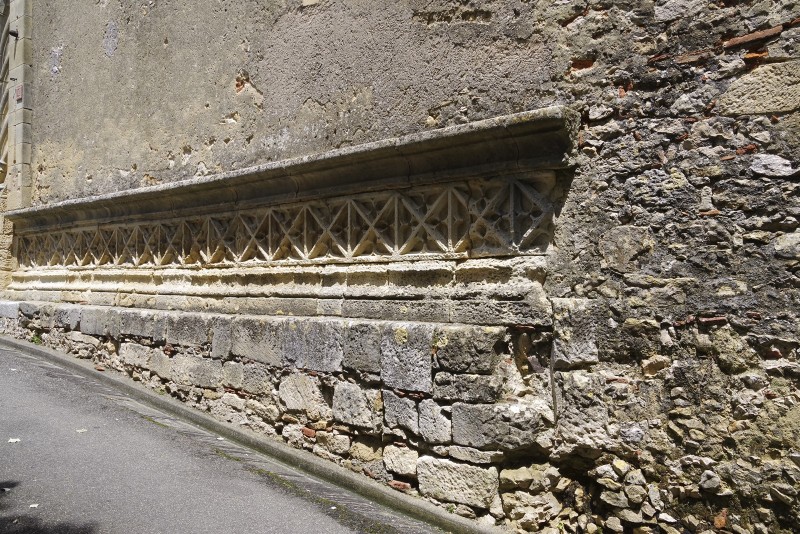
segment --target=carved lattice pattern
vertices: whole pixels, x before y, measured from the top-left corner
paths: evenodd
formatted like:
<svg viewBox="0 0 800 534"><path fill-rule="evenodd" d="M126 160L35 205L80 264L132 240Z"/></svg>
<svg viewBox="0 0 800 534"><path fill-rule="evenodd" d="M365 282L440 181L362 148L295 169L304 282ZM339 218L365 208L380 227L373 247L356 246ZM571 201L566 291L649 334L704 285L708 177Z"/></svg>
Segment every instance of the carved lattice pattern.
<svg viewBox="0 0 800 534"><path fill-rule="evenodd" d="M266 207L229 214L218 214L152 223L112 224L17 237L16 249L19 266L24 269L49 267L154 266L202 266L209 265L319 263L536 254L543 251L550 239L553 202L537 189L536 182L513 178L463 182Z"/></svg>

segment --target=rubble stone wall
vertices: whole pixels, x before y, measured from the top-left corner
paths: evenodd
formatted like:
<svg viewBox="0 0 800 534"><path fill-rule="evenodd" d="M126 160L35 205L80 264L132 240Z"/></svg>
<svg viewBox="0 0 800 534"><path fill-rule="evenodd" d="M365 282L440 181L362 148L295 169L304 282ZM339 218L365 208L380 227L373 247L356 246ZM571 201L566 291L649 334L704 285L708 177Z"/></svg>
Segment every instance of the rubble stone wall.
<svg viewBox="0 0 800 534"><path fill-rule="evenodd" d="M795 533L800 517L800 8L792 0L702 2L694 0L548 2L515 0L395 2L376 10L360 1L222 2L184 10L161 2L43 2L34 11L33 204L42 206L68 198L176 182L252 165L557 104L581 114L577 151L558 178L568 183L541 254L517 270L453 259L442 276L423 277L427 263L414 261L410 278L352 264L308 274L244 279L267 288L257 299L245 290L227 305L211 279L192 285L184 272L161 278L151 269L119 278L76 265L56 265L58 272L23 263L2 309L4 332L96 360L225 419L277 437L482 522L521 531ZM337 307L346 274L362 306L353 314ZM77 304L98 285L106 288L104 308ZM457 301L479 314L459 319L440 305ZM519 313L498 314L492 302L522 303ZM156 295L137 294L137 284L160 289ZM298 306L294 317L280 315L291 301ZM98 108L116 111L97 120Z"/></svg>

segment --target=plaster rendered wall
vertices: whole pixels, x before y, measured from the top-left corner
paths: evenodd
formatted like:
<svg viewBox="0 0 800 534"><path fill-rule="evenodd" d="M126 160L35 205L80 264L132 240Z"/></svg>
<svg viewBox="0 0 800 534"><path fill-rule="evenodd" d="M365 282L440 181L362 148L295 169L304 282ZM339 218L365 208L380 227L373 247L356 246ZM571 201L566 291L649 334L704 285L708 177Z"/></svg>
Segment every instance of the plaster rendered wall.
<svg viewBox="0 0 800 534"><path fill-rule="evenodd" d="M366 2L289 2L265 9L262 2L213 2L186 8L166 2L38 2L34 12L33 205L37 205L216 172L553 104L568 104L583 117L571 171L559 175L565 187L551 240L532 264L505 278L482 267L471 271L466 287L446 276L432 279L430 286L461 299L477 296L484 303L510 298L535 304L536 317L475 319L445 326L435 304L424 317L387 301L374 321L350 316L341 308L311 305L295 319L256 307L241 314L179 315L169 309L201 311L205 303L166 295L111 298L100 308L25 300L82 301L90 292L70 294L64 273L33 269L17 275L2 309L4 331L89 357L225 418L273 435L480 521L522 531L621 532L793 532L800 518L800 321L800 6L793 1L497 2L406 2L375 6ZM237 332L244 345L213 350L221 332ZM373 276L363 286L385 286L411 300L404 287ZM69 276L102 281L103 274L69 267ZM304 297L331 294L322 275ZM284 277L281 291L297 287L295 275ZM332 341L322 350L307 339ZM437 332L453 327L446 344ZM361 334L347 337L354 320ZM475 264L454 262L452 272ZM125 276L115 282L125 292Z"/></svg>
<svg viewBox="0 0 800 534"><path fill-rule="evenodd" d="M171 2L63 2L46 0L36 4L38 38L35 43L37 109L33 204L173 181L400 135L544 106L557 100L552 78L568 67L568 59L553 60L553 45L546 36L533 34L531 7L520 3L518 17L510 5L494 2L482 9L461 3L389 2L377 9L372 2L237 1L182 4Z"/></svg>

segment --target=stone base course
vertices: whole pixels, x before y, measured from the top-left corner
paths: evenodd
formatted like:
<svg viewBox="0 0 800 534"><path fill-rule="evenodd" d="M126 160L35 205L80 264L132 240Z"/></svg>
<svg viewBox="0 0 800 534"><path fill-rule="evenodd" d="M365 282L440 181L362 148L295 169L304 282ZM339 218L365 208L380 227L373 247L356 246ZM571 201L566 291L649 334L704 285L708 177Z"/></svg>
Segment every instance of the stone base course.
<svg viewBox="0 0 800 534"><path fill-rule="evenodd" d="M796 408L800 401L788 386L800 376L798 364L789 358L766 360L759 371L736 362L748 345L722 320L702 329L720 366L679 358L655 367L642 360L641 366L603 362L607 341L586 325L603 311L582 300L554 299L554 329L514 328L318 317L227 315L30 302L0 302L0 329L3 333L56 348L128 376L223 421L246 427L432 502L454 513L517 532L704 532L725 520L731 532L762 532L738 526L769 520L774 526L796 513L800 479L800 456L796 449ZM785 433L787 455L756 461L755 455L730 457L701 445L718 429L754 444L754 430L768 421ZM713 385L712 405L695 404L691 382L710 372L718 384L732 383L727 377L733 372L741 385L727 393ZM629 320L626 327L642 345L661 342L659 325Z"/></svg>

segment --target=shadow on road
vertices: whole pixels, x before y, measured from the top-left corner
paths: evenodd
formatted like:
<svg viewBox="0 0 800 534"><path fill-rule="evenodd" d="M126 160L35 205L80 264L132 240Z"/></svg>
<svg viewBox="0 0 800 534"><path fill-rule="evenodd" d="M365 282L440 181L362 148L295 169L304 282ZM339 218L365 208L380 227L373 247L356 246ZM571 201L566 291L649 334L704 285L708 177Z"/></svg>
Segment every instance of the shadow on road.
<svg viewBox="0 0 800 534"><path fill-rule="evenodd" d="M6 514L7 504L7 499L12 493L15 487L19 486L19 482L13 481L0 481L0 532L7 534L95 534L96 528L92 525L80 525L69 523L65 523L45 524L38 518L27 515Z"/></svg>

